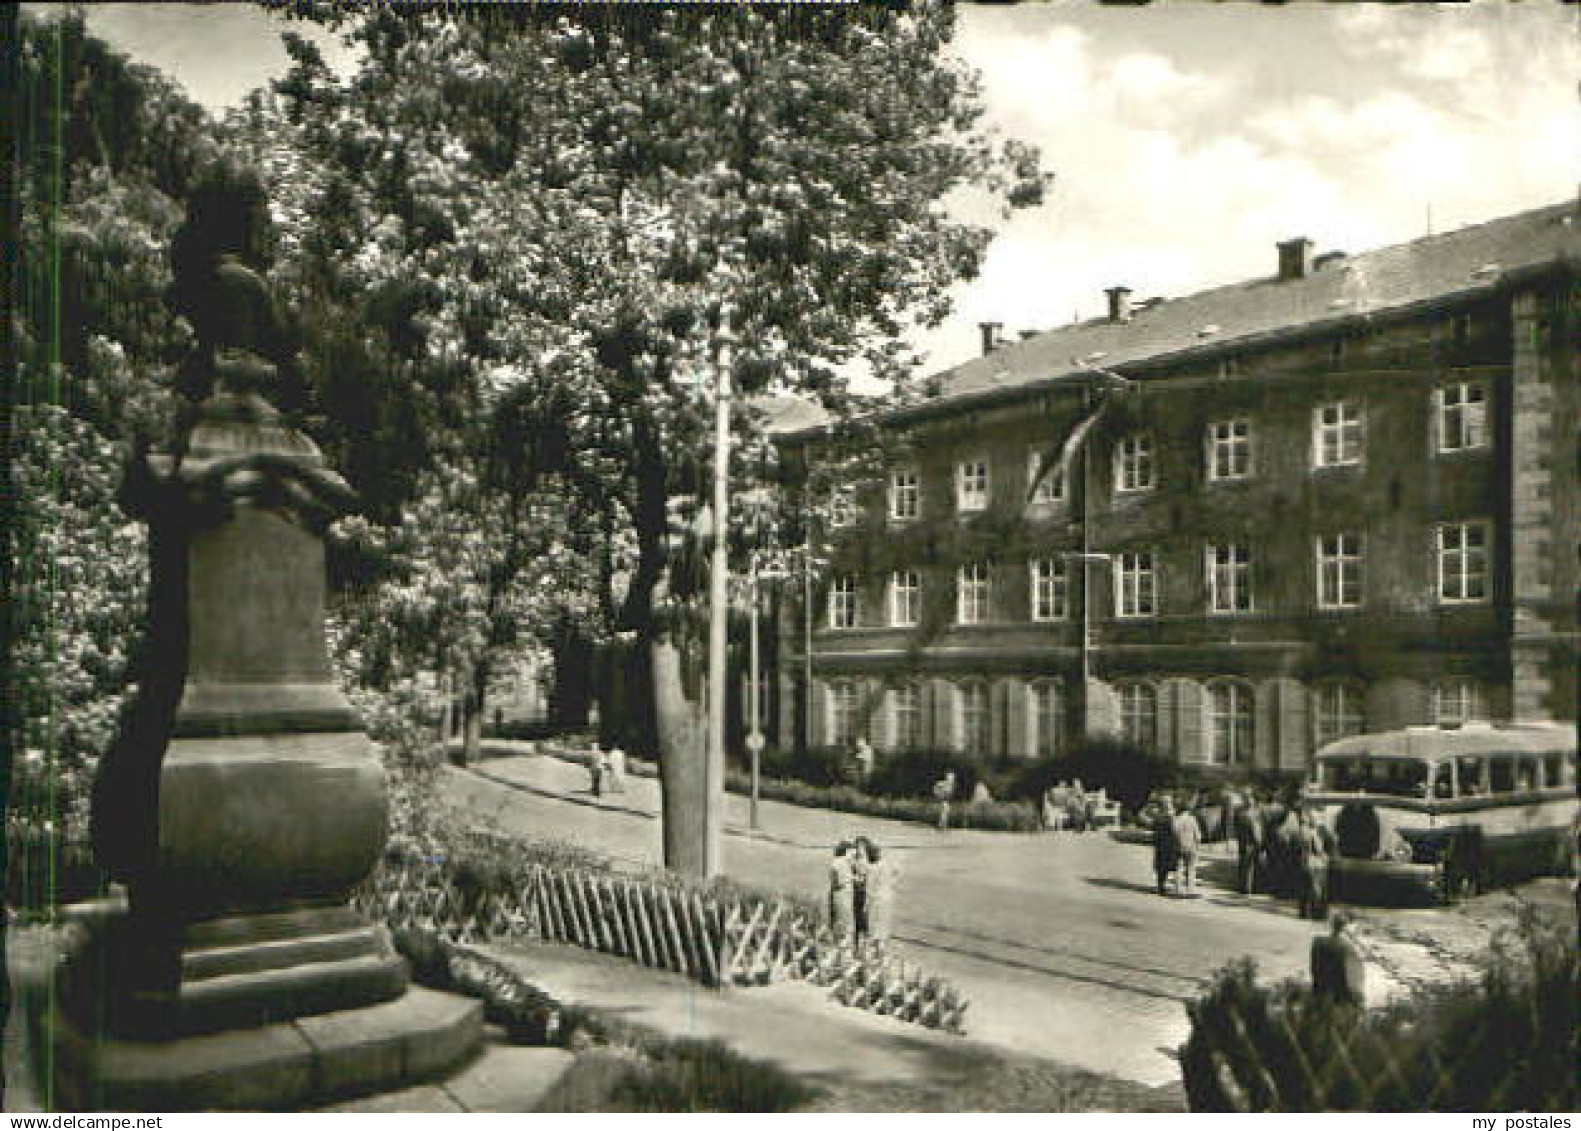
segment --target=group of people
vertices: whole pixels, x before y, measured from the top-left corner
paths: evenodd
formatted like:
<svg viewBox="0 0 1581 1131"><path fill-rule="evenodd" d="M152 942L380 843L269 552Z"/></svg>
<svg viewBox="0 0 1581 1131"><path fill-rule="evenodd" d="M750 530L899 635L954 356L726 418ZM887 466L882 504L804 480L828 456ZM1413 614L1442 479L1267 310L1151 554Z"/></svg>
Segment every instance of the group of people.
<svg viewBox="0 0 1581 1131"><path fill-rule="evenodd" d="M1334 850L1333 835L1311 808L1296 801L1279 803L1266 799L1233 796L1227 799L1228 820L1237 848L1237 887L1244 894L1267 891L1294 898L1303 918L1321 919L1327 914L1329 900L1328 869ZM1177 809L1172 797L1163 797L1152 819L1153 863L1157 892L1167 894L1172 879L1177 893L1187 894L1195 889L1197 867L1204 831L1196 813L1189 808Z"/></svg>
<svg viewBox="0 0 1581 1131"><path fill-rule="evenodd" d="M1237 878L1239 890L1247 894L1263 890L1294 897L1304 918L1322 918L1326 913L1329 899L1328 882L1329 862L1335 851L1334 836L1309 807L1296 802L1278 803L1266 798L1238 798L1230 818L1237 849Z"/></svg>
<svg viewBox="0 0 1581 1131"><path fill-rule="evenodd" d="M593 796L600 797L606 789L613 793L625 793L626 753L617 745L605 750L596 740L592 745L588 764L591 780L590 788Z"/></svg>
<svg viewBox="0 0 1581 1131"><path fill-rule="evenodd" d="M1051 787L1043 794L1041 805L1041 820L1043 828L1048 830L1069 829L1081 832L1097 827L1099 815L1108 803L1105 789L1090 791L1083 787L1082 779L1078 778L1069 784L1062 782Z"/></svg>
<svg viewBox="0 0 1581 1131"><path fill-rule="evenodd" d="M896 865L892 857L886 857L879 845L863 835L840 842L835 846L829 881L830 923L836 938L843 943L885 944L891 935L897 874Z"/></svg>
<svg viewBox="0 0 1581 1131"><path fill-rule="evenodd" d="M1196 815L1187 809L1177 813L1173 798L1164 796L1152 821L1153 864L1158 894L1165 895L1172 877L1178 894L1189 894L1195 890L1197 861L1202 841L1202 829Z"/></svg>

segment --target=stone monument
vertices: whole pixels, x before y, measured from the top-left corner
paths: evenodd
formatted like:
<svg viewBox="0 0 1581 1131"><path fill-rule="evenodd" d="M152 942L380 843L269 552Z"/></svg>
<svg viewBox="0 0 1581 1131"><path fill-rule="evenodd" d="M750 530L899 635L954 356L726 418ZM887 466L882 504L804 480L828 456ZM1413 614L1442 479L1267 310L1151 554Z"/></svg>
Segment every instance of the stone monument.
<svg viewBox="0 0 1581 1131"><path fill-rule="evenodd" d="M123 1109L300 1108L444 1072L475 1052L482 1032L478 1004L412 987L384 929L364 921L347 902L385 848L387 812L385 779L376 749L332 677L324 630L324 529L354 498L311 440L286 422L267 397L289 354L267 283L270 229L266 199L254 173L222 161L202 180L173 246L174 280L166 301L190 322L197 340L182 381L194 401L175 426L168 450L133 457L122 504L150 527L150 613L137 697L94 785L95 852L128 897L77 912L47 1010L36 1016L39 1063L54 1066L44 1090L56 1106Z"/></svg>

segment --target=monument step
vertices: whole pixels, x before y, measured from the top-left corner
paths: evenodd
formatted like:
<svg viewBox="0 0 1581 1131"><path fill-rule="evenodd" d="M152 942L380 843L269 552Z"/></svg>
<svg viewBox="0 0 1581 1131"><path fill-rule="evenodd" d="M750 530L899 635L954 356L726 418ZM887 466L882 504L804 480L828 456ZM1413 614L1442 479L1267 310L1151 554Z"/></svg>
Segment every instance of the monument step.
<svg viewBox="0 0 1581 1131"><path fill-rule="evenodd" d="M172 1033L197 1033L238 1026L252 1026L383 1002L399 996L408 983L405 962L391 952L331 961L311 962L280 969L255 970L183 983L171 999L150 1001L151 1008L138 1021Z"/></svg>
<svg viewBox="0 0 1581 1131"><path fill-rule="evenodd" d="M305 1110L350 1097L404 1088L442 1077L472 1062L483 1038L482 1007L475 1001L414 987L400 997L378 1005L264 1026L165 1040L87 1038L58 1010L39 1020L53 1054L40 1062L53 1066L55 1080L42 1097L46 1107L118 1111Z"/></svg>
<svg viewBox="0 0 1581 1131"><path fill-rule="evenodd" d="M273 940L254 943L189 949L182 954L182 980L187 983L234 975L284 969L312 963L333 962L388 953L388 948L379 930L366 926L354 930L297 938Z"/></svg>

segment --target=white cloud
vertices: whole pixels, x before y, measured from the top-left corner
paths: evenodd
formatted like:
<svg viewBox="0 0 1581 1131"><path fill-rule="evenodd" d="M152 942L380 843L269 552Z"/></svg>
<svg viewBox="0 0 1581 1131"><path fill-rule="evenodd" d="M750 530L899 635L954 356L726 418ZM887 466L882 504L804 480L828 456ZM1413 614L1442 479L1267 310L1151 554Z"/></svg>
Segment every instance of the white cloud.
<svg viewBox="0 0 1581 1131"><path fill-rule="evenodd" d="M1275 240L1306 234L1322 247L1359 251L1423 235L1430 206L1437 231L1552 202L1573 194L1581 126L1574 83L1581 55L1567 17L1541 8L1476 5L1426 12L1367 5L1237 14L1233 22L1164 5L1124 16L1059 6L965 11L959 49L982 71L993 124L1039 145L1060 180L1045 207L1002 223L979 280L960 288L956 317L920 343L941 367L975 356L979 320L1047 327L1101 312L1104 287L1125 282L1141 295L1185 293L1273 272Z"/></svg>

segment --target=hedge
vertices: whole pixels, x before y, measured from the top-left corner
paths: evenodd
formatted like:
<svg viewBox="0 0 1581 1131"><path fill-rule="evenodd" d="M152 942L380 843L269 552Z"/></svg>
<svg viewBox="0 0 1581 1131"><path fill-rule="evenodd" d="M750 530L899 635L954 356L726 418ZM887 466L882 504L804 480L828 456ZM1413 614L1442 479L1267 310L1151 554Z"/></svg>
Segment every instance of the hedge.
<svg viewBox="0 0 1581 1131"><path fill-rule="evenodd" d="M1577 1102L1577 950L1568 927L1548 934L1526 926L1523 954L1492 954L1482 980L1447 986L1375 1012L1328 998L1295 981L1271 987L1259 984L1250 962L1236 963L1222 972L1204 997L1188 1006L1193 1031L1180 1056L1187 1092L1193 1111L1575 1111Z"/></svg>

